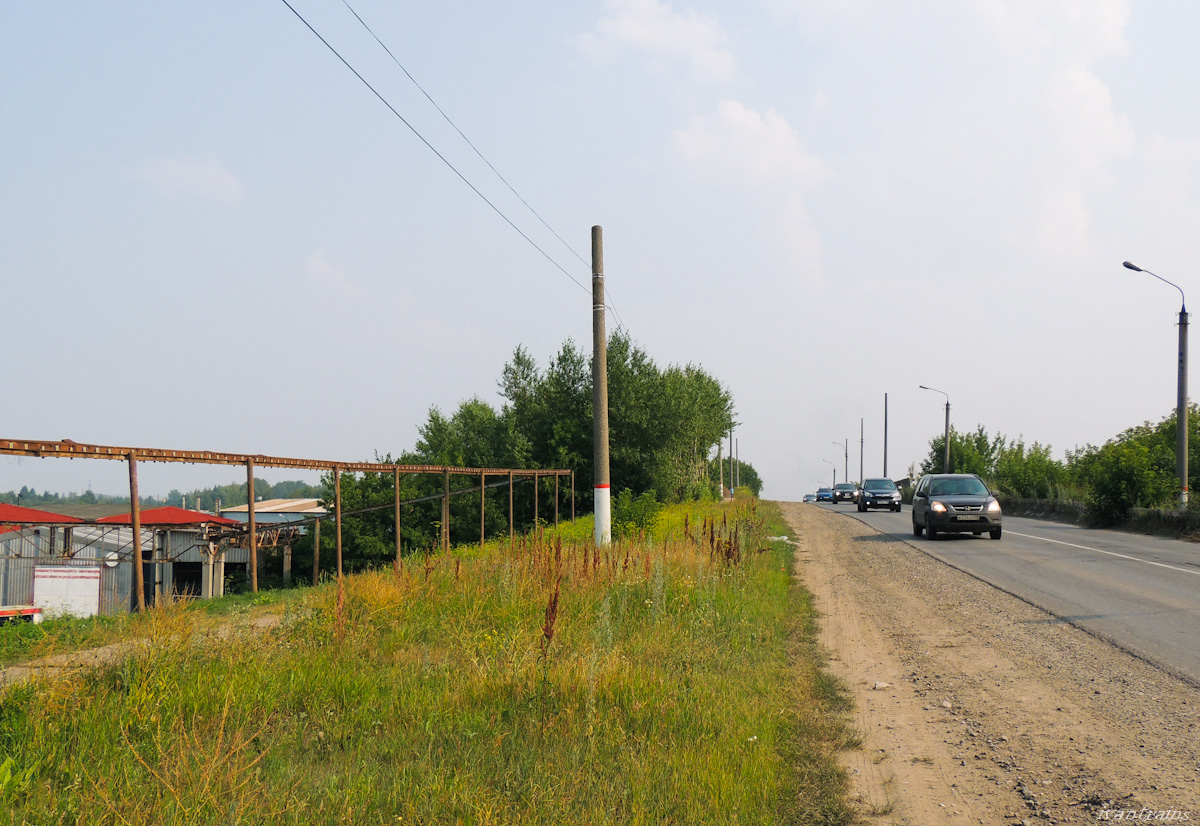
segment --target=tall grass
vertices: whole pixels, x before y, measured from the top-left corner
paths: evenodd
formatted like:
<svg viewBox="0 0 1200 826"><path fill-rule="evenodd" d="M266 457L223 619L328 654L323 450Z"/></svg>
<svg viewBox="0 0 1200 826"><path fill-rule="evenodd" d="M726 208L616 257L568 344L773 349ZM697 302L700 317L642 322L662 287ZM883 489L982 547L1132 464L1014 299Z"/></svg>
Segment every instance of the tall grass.
<svg viewBox="0 0 1200 826"><path fill-rule="evenodd" d="M747 501L666 509L648 535L597 550L576 525L504 542L407 560L398 569L347 578L342 601L334 584L292 596L279 626L216 636L195 607L173 606L148 613L139 645L120 661L91 672L10 688L0 696L0 808L15 823L226 823L703 824L847 823L852 819L833 752L848 742L843 693L821 669L811 602L790 576L790 546L764 537L784 532L771 508Z"/></svg>

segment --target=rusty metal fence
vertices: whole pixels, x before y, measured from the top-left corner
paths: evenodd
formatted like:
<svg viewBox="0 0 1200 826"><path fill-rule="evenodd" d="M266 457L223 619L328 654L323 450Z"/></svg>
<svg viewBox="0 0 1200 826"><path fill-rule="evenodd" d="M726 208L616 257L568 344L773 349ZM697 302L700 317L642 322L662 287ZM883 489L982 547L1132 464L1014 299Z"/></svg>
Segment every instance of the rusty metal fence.
<svg viewBox="0 0 1200 826"><path fill-rule="evenodd" d="M393 505L396 523L396 559L401 560L401 505L438 498L442 499L441 541L444 551L449 549L449 505L452 496L480 492L480 543L485 542L484 529L486 490L490 487L508 487L510 544L514 536L514 489L516 481L533 479L534 483L534 511L536 520L540 479L554 477L554 523L559 524L560 480L570 477L570 518L575 519L575 482L573 469L553 469L472 468L440 465L421 465L350 462L202 451L191 451L84 444L71 441L0 440L0 454L48 458L108 459L127 462L130 479L132 556L136 563L143 563L141 520L138 486L138 462L159 462L245 466L247 475L248 520L243 531L248 546L251 591L258 591L258 532L255 515L254 472L256 467L290 468L333 472L334 478L334 514L338 579L342 577L342 532L341 473L388 473L393 475L395 495ZM403 502L400 498L400 478L401 474L441 474L444 481L442 495ZM143 564L133 564L138 610L145 610ZM451 491L451 475L479 477L479 486ZM488 485L488 476L499 477L504 481ZM319 552L319 541L314 544L314 556ZM314 571L318 568L318 560L314 557Z"/></svg>

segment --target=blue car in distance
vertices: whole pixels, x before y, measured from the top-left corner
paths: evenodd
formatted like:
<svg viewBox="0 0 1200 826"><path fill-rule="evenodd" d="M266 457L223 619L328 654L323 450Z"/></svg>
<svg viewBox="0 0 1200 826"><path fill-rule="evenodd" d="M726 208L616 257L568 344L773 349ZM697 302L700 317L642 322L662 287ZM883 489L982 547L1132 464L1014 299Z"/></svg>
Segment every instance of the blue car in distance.
<svg viewBox="0 0 1200 826"><path fill-rule="evenodd" d="M834 502L834 493L831 488L823 487L818 489L816 496L816 501L819 502L825 501L830 502Z"/></svg>

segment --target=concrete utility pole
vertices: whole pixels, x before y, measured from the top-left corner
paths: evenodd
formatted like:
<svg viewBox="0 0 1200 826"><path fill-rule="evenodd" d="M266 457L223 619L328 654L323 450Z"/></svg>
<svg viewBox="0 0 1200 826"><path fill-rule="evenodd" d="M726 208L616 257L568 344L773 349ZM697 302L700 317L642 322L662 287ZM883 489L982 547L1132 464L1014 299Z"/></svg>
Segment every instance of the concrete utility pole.
<svg viewBox="0 0 1200 826"><path fill-rule="evenodd" d="M863 480L864 460L863 456L865 447L865 440L864 419L860 417L860 474L859 483L861 486Z"/></svg>
<svg viewBox="0 0 1200 826"><path fill-rule="evenodd" d="M950 443L949 439L950 423L950 403L948 394L943 391L927 386L922 385L918 388L940 393L946 397L945 408L944 452L944 466L943 473L950 473Z"/></svg>
<svg viewBox="0 0 1200 826"><path fill-rule="evenodd" d="M848 483L849 474L848 469L848 438L843 442L834 441L833 444L844 447L844 483Z"/></svg>
<svg viewBox="0 0 1200 826"><path fill-rule="evenodd" d="M1177 473L1180 487L1179 502L1181 509L1187 509L1189 499L1187 373L1188 347L1188 314L1186 310L1186 299L1182 288L1162 277L1127 260L1122 266L1134 271L1144 272L1177 289L1181 295L1181 306L1179 317L1177 392Z"/></svg>
<svg viewBox="0 0 1200 826"><path fill-rule="evenodd" d="M594 225L591 234L592 250L593 327L593 358L592 362L593 394L593 432L595 541L597 548L611 543L611 494L609 468L609 439L606 341L602 228Z"/></svg>
<svg viewBox="0 0 1200 826"><path fill-rule="evenodd" d="M732 426L729 431L730 468L729 481L729 487L731 494L731 499L735 490L734 473L734 456L733 433Z"/></svg>
<svg viewBox="0 0 1200 826"><path fill-rule="evenodd" d="M888 394L885 392L884 405L884 434L883 457L883 476L887 478L887 463L888 441Z"/></svg>

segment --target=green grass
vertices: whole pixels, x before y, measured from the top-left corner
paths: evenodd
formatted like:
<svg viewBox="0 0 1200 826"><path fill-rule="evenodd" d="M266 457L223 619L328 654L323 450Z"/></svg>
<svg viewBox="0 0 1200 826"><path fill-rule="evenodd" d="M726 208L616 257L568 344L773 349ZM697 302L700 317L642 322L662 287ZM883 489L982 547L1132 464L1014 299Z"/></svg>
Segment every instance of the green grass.
<svg viewBox="0 0 1200 826"><path fill-rule="evenodd" d="M0 667L47 655L103 645L126 637L134 619L126 615L80 619L66 617L45 619L41 623L21 622L8 623L0 627Z"/></svg>
<svg viewBox="0 0 1200 826"><path fill-rule="evenodd" d="M130 621L130 635L152 641L119 662L92 672L8 689L0 698L0 809L13 823L796 824L852 822L835 753L849 741L846 694L822 669L811 600L790 575L791 546L764 540L786 532L772 507L743 500L735 505L692 505L688 515L691 540L683 537L684 508L668 508L649 537L596 554L575 524L558 536L522 537L513 553L505 542L457 549L450 556L412 557L402 569L347 578L342 598L335 583L295 594L268 608L284 613L278 627L220 638L210 633L212 618L195 606L169 606ZM547 610L557 589L559 597L553 623ZM712 543L700 524L714 519Z"/></svg>

